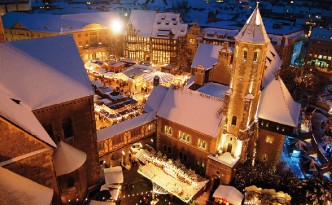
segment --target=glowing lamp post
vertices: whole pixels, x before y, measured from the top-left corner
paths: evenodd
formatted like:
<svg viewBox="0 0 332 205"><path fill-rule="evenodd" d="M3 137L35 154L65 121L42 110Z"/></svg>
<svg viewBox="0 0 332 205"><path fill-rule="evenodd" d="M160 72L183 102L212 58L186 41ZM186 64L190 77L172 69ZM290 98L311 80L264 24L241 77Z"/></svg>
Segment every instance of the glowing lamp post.
<svg viewBox="0 0 332 205"><path fill-rule="evenodd" d="M110 27L111 25L112 36L113 34L113 39L114 39L112 47L114 50L113 52L116 57L118 54L118 45L119 41L118 36L123 30L123 26L124 26L123 22L119 19L115 19L113 20L112 21Z"/></svg>

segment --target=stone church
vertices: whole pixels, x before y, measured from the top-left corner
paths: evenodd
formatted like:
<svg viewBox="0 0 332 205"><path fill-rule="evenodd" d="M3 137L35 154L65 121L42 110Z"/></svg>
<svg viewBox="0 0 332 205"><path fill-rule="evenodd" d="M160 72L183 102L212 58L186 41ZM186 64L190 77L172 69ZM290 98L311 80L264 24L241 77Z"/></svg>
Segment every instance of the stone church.
<svg viewBox="0 0 332 205"><path fill-rule="evenodd" d="M8 170L51 189L51 201L44 201L43 204L63 204L72 202L79 203L83 202L87 196L88 188L98 183L99 173L93 98L94 93L72 36L65 35L56 37L34 39L0 44L0 150L0 167ZM0 204L8 204L8 200L18 200L4 188L5 170L0 175L0 195L9 197L0 197ZM25 192L20 195L31 200L26 204L40 204L35 196Z"/></svg>
<svg viewBox="0 0 332 205"><path fill-rule="evenodd" d="M258 7L257 6L235 39L235 47L231 47L225 42L223 46L200 44L192 64L193 82L183 89L170 88L163 100L157 113L157 149L174 158L178 158L185 164L193 168L198 172L209 177L218 177L224 183L228 184L231 180L237 165L249 159L264 161L277 164L281 152L285 136L294 134L298 126L298 120L301 107L292 98L283 82L278 76L278 71L282 63L278 55L275 51L267 35Z"/></svg>

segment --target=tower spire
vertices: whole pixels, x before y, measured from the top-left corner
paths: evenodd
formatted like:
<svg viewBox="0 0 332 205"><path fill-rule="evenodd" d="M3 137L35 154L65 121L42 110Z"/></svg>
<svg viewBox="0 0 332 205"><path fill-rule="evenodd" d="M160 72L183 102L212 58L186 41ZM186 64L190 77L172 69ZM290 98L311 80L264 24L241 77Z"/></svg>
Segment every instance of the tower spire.
<svg viewBox="0 0 332 205"><path fill-rule="evenodd" d="M238 40L242 41L258 43L266 43L270 41L270 40L267 35L264 24L262 20L258 6L260 2L256 2L256 8L246 22L244 26L235 38Z"/></svg>

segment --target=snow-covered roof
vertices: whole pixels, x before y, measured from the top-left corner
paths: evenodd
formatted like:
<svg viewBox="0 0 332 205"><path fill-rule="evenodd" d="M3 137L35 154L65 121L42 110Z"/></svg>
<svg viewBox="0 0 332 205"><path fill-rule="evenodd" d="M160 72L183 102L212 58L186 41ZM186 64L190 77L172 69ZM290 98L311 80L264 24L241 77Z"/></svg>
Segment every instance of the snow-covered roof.
<svg viewBox="0 0 332 205"><path fill-rule="evenodd" d="M270 42L270 40L267 35L266 32L259 10L257 6L241 30L235 38L238 40L242 41L258 43L265 43Z"/></svg>
<svg viewBox="0 0 332 205"><path fill-rule="evenodd" d="M176 39L180 36L185 36L187 32L188 26L187 24L183 24L179 14L177 13L173 13L168 12L164 13L156 13L155 16L152 32L151 37L165 37L169 38L170 33L174 34L174 39Z"/></svg>
<svg viewBox="0 0 332 205"><path fill-rule="evenodd" d="M185 36L187 32L188 26L187 24L183 24L179 14L175 13L165 12L157 13L156 11L142 10L132 10L128 24L129 25L131 24L136 31L138 31L138 36L150 37L161 38L169 38L170 35L173 34L175 39L181 36Z"/></svg>
<svg viewBox="0 0 332 205"><path fill-rule="evenodd" d="M234 187L233 186L219 185L219 186L213 194L213 197L216 198L224 198L229 202L234 205L241 205L244 195L238 190Z"/></svg>
<svg viewBox="0 0 332 205"><path fill-rule="evenodd" d="M201 67L202 65L205 69L206 70L211 69L216 62L217 64L219 52L223 47L219 45L208 44L200 43L194 58L191 68L194 68L200 65Z"/></svg>
<svg viewBox="0 0 332 205"><path fill-rule="evenodd" d="M119 123L103 129L99 130L97 130L97 142L100 142L107 139L117 135L125 132L126 131L136 128L145 124L151 122L156 119L155 112L149 112L151 113L146 113L130 119L123 121Z"/></svg>
<svg viewBox="0 0 332 205"><path fill-rule="evenodd" d="M138 31L138 36L150 37L152 32L154 20L156 12L157 11L141 10L132 10L130 15L129 24L131 23L135 30Z"/></svg>
<svg viewBox="0 0 332 205"><path fill-rule="evenodd" d="M230 167L234 167L238 162L240 158L238 157L235 158L230 152L225 152L221 154L222 155L216 156L216 157L212 155L208 155L208 159L209 158L216 161L221 162L221 163Z"/></svg>
<svg viewBox="0 0 332 205"><path fill-rule="evenodd" d="M200 65L204 67L206 71L207 70L211 69L218 61L219 50L223 48L223 47L218 45L208 44L201 43L198 48L193 61L191 68L194 68ZM266 55L267 61L266 59L264 74L262 82L262 86L265 87L268 83L272 81L275 76L280 68L282 61L271 43L269 43L268 46L267 57Z"/></svg>
<svg viewBox="0 0 332 205"><path fill-rule="evenodd" d="M262 92L258 112L258 117L264 119L293 127L297 127L300 113L301 105L293 100L287 88L280 77L279 79L275 79L269 84L267 86Z"/></svg>
<svg viewBox="0 0 332 205"><path fill-rule="evenodd" d="M215 97L223 99L226 91L229 90L229 86L227 86L220 84L211 82L209 83L208 83L198 89L197 90L197 91L208 95L215 96Z"/></svg>
<svg viewBox="0 0 332 205"><path fill-rule="evenodd" d="M133 65L132 67L128 69L121 72L122 73L128 77L129 78L134 77L134 78L153 71L153 68L148 66L142 65Z"/></svg>
<svg viewBox="0 0 332 205"><path fill-rule="evenodd" d="M0 90L0 116L11 122L32 135L36 137L42 141L54 147L56 147L56 145L47 133L30 109L28 107L21 104L18 104L11 99L3 93Z"/></svg>
<svg viewBox="0 0 332 205"><path fill-rule="evenodd" d="M47 187L41 185L31 180L21 176L4 168L0 167L0 204L12 204L29 205L33 204L36 205L40 205L51 204L53 196L54 191Z"/></svg>
<svg viewBox="0 0 332 205"><path fill-rule="evenodd" d="M121 166L115 166L117 167L112 167L104 169L105 183L105 184L109 185L110 184L116 184L123 183L124 179L122 170Z"/></svg>
<svg viewBox="0 0 332 205"><path fill-rule="evenodd" d="M222 41L234 42L236 40L231 40L231 38L236 36L239 32L239 30L227 29L218 28L214 28L208 27L210 28L205 28L202 30L204 34L204 39L210 39Z"/></svg>
<svg viewBox="0 0 332 205"><path fill-rule="evenodd" d="M93 24L97 24L104 28L109 28L111 23L111 19L119 18L116 13L108 12L81 13L61 15L39 14L34 14L18 12L9 12L3 16L4 28L12 28L17 22L23 26L27 29L33 31L37 31L51 33L69 33L83 30L87 30L87 25Z"/></svg>
<svg viewBox="0 0 332 205"><path fill-rule="evenodd" d="M315 27L312 31L310 38L310 39L317 40L332 42L332 29L322 28L319 27Z"/></svg>
<svg viewBox="0 0 332 205"><path fill-rule="evenodd" d="M187 88L188 88L194 84L195 76L193 75L191 75L186 85L184 86Z"/></svg>
<svg viewBox="0 0 332 205"><path fill-rule="evenodd" d="M55 169L56 176L59 176L67 174L72 172L76 170L82 166L85 162L87 158L87 154L67 144L62 141L61 140L56 150L53 157Z"/></svg>
<svg viewBox="0 0 332 205"><path fill-rule="evenodd" d="M263 88L267 86L275 77L282 64L282 61L279 56L273 45L270 42L268 45L268 50L266 54L266 58L264 74L262 82L262 86Z"/></svg>
<svg viewBox="0 0 332 205"><path fill-rule="evenodd" d="M86 72L74 40L73 37L69 36L60 36L18 41L0 44L0 90L10 97L21 101L27 105L33 110L85 97L94 94Z"/></svg>
<svg viewBox="0 0 332 205"><path fill-rule="evenodd" d="M182 89L169 89L158 111L157 116L164 118L171 121L182 125L215 138L218 134L221 126L222 115L218 115L219 111L223 106L223 100L214 97L206 95L202 93L184 88Z"/></svg>
<svg viewBox="0 0 332 205"><path fill-rule="evenodd" d="M159 85L157 86L155 86L149 96L147 102L146 102L144 107L144 111L149 112L153 112L151 111L157 112L168 90L169 89L163 86Z"/></svg>
<svg viewBox="0 0 332 205"><path fill-rule="evenodd" d="M116 203L115 202L107 201L102 201L90 200L90 201L89 205L116 205Z"/></svg>

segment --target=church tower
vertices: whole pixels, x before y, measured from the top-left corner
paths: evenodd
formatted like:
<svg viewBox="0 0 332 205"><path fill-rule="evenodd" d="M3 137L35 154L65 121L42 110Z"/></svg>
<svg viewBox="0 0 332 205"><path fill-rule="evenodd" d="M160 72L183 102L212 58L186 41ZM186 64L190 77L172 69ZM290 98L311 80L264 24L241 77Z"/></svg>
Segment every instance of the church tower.
<svg viewBox="0 0 332 205"><path fill-rule="evenodd" d="M225 109L226 119L221 138L221 142L219 146L219 152L230 152L234 158L238 158L238 156L241 163L246 159L247 154L251 139L257 135L257 125L256 114L261 91L260 90L263 76L268 45L270 41L266 33L264 25L257 5L257 6L249 18L244 26L235 38L235 48L233 60L233 64L230 83L230 89L225 96Z"/></svg>

